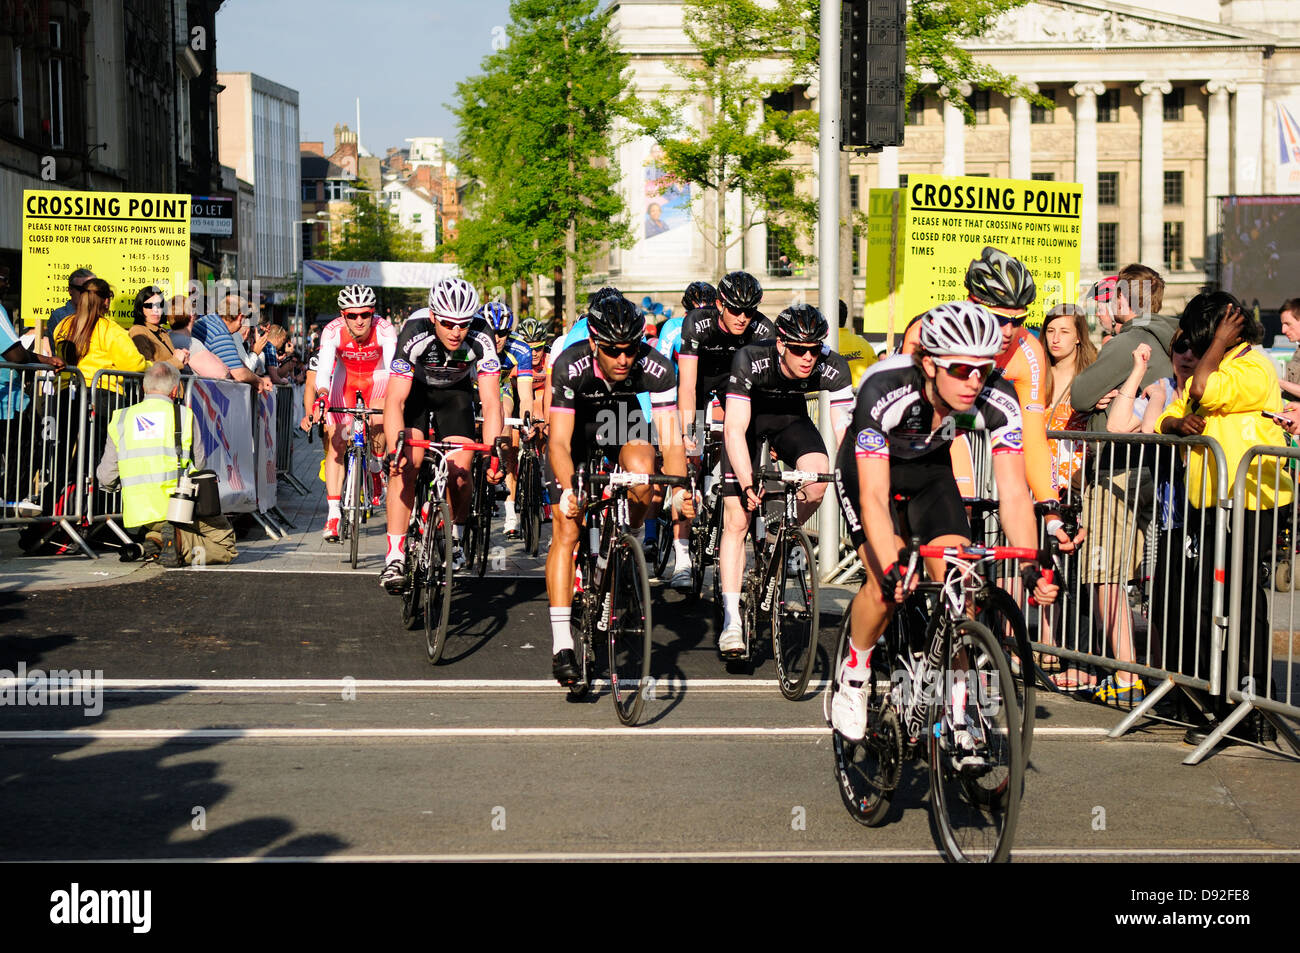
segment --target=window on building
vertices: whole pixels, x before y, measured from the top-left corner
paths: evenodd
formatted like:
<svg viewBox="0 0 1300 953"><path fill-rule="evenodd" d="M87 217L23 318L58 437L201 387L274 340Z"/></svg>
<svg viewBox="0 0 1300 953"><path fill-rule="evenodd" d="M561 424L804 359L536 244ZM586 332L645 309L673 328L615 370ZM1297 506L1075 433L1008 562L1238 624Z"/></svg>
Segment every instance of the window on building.
<svg viewBox="0 0 1300 953"><path fill-rule="evenodd" d="M1037 181L1046 181L1048 182L1055 181L1056 176L1054 172L1031 172L1031 179Z"/></svg>
<svg viewBox="0 0 1300 953"><path fill-rule="evenodd" d="M64 127L65 111L64 68L63 23L52 19L49 23L50 57L47 64L49 133L49 144L52 148L61 149L65 146Z"/></svg>
<svg viewBox="0 0 1300 953"><path fill-rule="evenodd" d="M1180 206L1184 204L1184 173L1180 171L1165 171L1163 175L1163 184L1164 204L1168 206Z"/></svg>
<svg viewBox="0 0 1300 953"><path fill-rule="evenodd" d="M850 204L851 208L856 209L860 208L860 185L859 176L850 176Z"/></svg>
<svg viewBox="0 0 1300 953"><path fill-rule="evenodd" d="M990 94L988 90L975 90L966 100L974 112L976 124L987 124L989 120Z"/></svg>
<svg viewBox="0 0 1300 953"><path fill-rule="evenodd" d="M1118 222L1099 222L1098 227L1098 267L1103 272L1112 273L1118 270Z"/></svg>
<svg viewBox="0 0 1300 953"><path fill-rule="evenodd" d="M764 101L766 106L776 111L789 114L794 111L795 101L795 91L793 87L788 89L774 91L768 95Z"/></svg>
<svg viewBox="0 0 1300 953"><path fill-rule="evenodd" d="M313 227L311 223L307 222L300 222L300 229L301 260L306 260L312 258L312 252L313 244L312 233Z"/></svg>
<svg viewBox="0 0 1300 953"><path fill-rule="evenodd" d="M900 174L898 178L900 189L907 189L909 185L909 174Z"/></svg>
<svg viewBox="0 0 1300 953"><path fill-rule="evenodd" d="M922 125L924 121L925 97L924 93L918 90L908 101L906 111L905 125Z"/></svg>
<svg viewBox="0 0 1300 953"><path fill-rule="evenodd" d="M1118 205L1118 172L1098 172L1097 200L1099 205Z"/></svg>
<svg viewBox="0 0 1300 953"><path fill-rule="evenodd" d="M1182 122L1184 117L1185 90L1181 87L1175 87L1168 93L1163 95L1163 120L1169 122Z"/></svg>
<svg viewBox="0 0 1300 953"><path fill-rule="evenodd" d="M1041 88L1040 95L1053 102L1053 107L1046 107L1031 103L1031 111L1030 116L1032 124L1045 124L1054 123L1055 111L1054 107L1056 94L1055 88Z"/></svg>
<svg viewBox="0 0 1300 953"><path fill-rule="evenodd" d="M1119 122L1119 89L1107 89L1104 93L1097 97L1097 122Z"/></svg>
<svg viewBox="0 0 1300 953"><path fill-rule="evenodd" d="M1163 222L1163 246L1164 266L1167 271L1181 271L1184 266L1184 231L1182 222Z"/></svg>
<svg viewBox="0 0 1300 953"><path fill-rule="evenodd" d="M769 275L785 277L790 275L792 270L788 258L788 249L793 246L793 236L790 229L768 223L766 247L767 271Z"/></svg>
<svg viewBox="0 0 1300 953"><path fill-rule="evenodd" d="M301 200L305 202L313 202L317 200L317 189L315 181L305 181L301 181Z"/></svg>
<svg viewBox="0 0 1300 953"><path fill-rule="evenodd" d="M412 224L420 224L422 217L422 213L412 213Z"/></svg>
<svg viewBox="0 0 1300 953"><path fill-rule="evenodd" d="M851 246L852 252L852 275L855 277L860 276L861 272L860 239L860 229L854 228Z"/></svg>

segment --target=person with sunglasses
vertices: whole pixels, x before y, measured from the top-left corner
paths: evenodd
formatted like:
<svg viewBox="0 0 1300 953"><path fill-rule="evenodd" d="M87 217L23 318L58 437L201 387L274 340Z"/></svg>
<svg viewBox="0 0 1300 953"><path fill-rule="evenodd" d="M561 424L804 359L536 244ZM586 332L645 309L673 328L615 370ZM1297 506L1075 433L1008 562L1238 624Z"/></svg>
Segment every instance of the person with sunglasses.
<svg viewBox="0 0 1300 953"><path fill-rule="evenodd" d="M512 335L515 324L515 317L509 306L501 302L488 302L482 307L481 315L493 330L494 342L501 364L501 397L503 418L520 417L533 413L533 366L532 351L525 342ZM504 432L510 439L509 452L502 455L509 495L505 502L504 537L514 541L521 538L515 504L517 469L516 455L520 438L516 427L505 427Z"/></svg>
<svg viewBox="0 0 1300 953"><path fill-rule="evenodd" d="M592 303L588 317L589 339L568 346L552 364L548 455L553 474L552 538L546 568L553 645L552 674L561 685L570 686L580 677L570 624L573 597L574 554L580 523L579 501L574 494L574 475L578 464L594 465L606 458L628 472L650 474L656 472L654 433L658 433L665 474L680 476L687 474L680 419L677 414L676 376L670 362L644 340L644 315L622 295L605 295ZM640 528L658 493L650 485L632 490L631 527ZM686 490L672 491L672 507L688 517L694 516L694 500ZM652 411L648 420L637 397L647 393Z"/></svg>
<svg viewBox="0 0 1300 953"><path fill-rule="evenodd" d="M384 407L390 366L396 351L397 333L388 321L375 315L376 295L372 288L361 285L349 285L340 291L336 300L341 314L325 327L316 360L314 421L322 418L321 406L351 406L359 389L367 406L381 411ZM328 513L322 536L326 542L339 543L340 499L344 474L344 459L351 429L351 418L341 414L327 414L327 450L325 467ZM372 501L378 506L383 496L383 478L377 462L383 455L385 448L383 417L368 420L376 469L372 474Z"/></svg>
<svg viewBox="0 0 1300 953"><path fill-rule="evenodd" d="M474 392L482 409L482 443L493 444L501 432L500 361L496 351L491 326L481 317L478 290L461 278L445 278L430 290L428 308L415 311L401 326L385 396L384 429L387 446L393 446L403 428L416 440L432 432L440 441L475 442ZM389 453L389 492L387 506L387 555L379 583L391 594L400 596L404 582L404 540L414 496L416 476L425 451L407 447L401 460ZM462 451L448 455L448 489L453 521L453 562L458 569L466 563L460 543L470 502L472 452ZM505 474L498 470L487 475L490 483L498 484Z"/></svg>
<svg viewBox="0 0 1300 953"><path fill-rule="evenodd" d="M975 301L957 301L936 306L921 317L918 347L912 354L893 356L871 367L861 381L850 427L838 449L835 473L841 506L867 577L851 605L851 648L839 672L832 708L833 727L848 740L864 738L868 721L863 683L869 677L871 652L905 593L897 555L904 544L891 508L892 494L905 495L907 522L923 544L950 546L970 543L970 526L953 471L949 448L960 433L985 430L990 436L1001 523L1010 545L1037 548L1038 536L1025 465L1022 413L1014 387L994 371L1004 340L994 315ZM1033 564L1033 596L1042 606L1054 602L1059 587L1045 583ZM956 739L978 758L978 739L959 729ZM942 578L942 560L926 560L930 578ZM1057 527L1057 539L1067 541L1065 533Z"/></svg>
<svg viewBox="0 0 1300 953"><path fill-rule="evenodd" d="M765 438L781 460L799 470L825 473L829 465L827 450L817 427L808 416L807 397L823 390L830 392L832 426L838 443L844 432L853 403L851 372L844 358L824 345L830 326L817 308L804 304L785 309L777 316L774 339L746 346L736 351L725 390L724 437L722 460L723 531L719 551L723 624L717 647L724 658L743 653L745 645L739 606L745 563L745 540L753 512L761 505L761 495L755 491L753 477L759 445ZM827 484L813 482L800 493L799 518L803 523L818 509Z"/></svg>

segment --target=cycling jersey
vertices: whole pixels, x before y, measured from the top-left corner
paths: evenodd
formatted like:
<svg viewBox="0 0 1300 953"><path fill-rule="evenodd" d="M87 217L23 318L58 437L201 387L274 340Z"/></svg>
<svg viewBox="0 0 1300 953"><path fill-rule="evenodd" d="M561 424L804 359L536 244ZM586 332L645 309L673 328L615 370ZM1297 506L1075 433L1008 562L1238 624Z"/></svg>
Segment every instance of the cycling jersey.
<svg viewBox="0 0 1300 953"><path fill-rule="evenodd" d="M553 365L551 379L551 414L575 414L574 435L570 449L574 462L598 459L601 453L616 460L623 444L634 439L652 441L651 421L645 417L637 395L647 394L652 411L672 411L677 407L676 376L671 364L648 343L641 342L635 362L627 378L618 382L609 381L601 373L588 341L580 341L563 351Z"/></svg>
<svg viewBox="0 0 1300 953"><path fill-rule="evenodd" d="M513 378L533 378L533 367L532 352L528 345L517 337L512 336L508 338L505 350L499 353L503 381L506 377Z"/></svg>
<svg viewBox="0 0 1300 953"><path fill-rule="evenodd" d="M658 351L676 365L681 348L682 329L685 317L673 317L664 322L660 330L654 345Z"/></svg>
<svg viewBox="0 0 1300 953"><path fill-rule="evenodd" d="M589 340L588 318L584 316L576 321L569 331L559 336L552 345L548 355L548 369L554 369L560 354L575 344ZM645 419L650 420L652 413L651 403L647 393L642 392L637 395L638 402Z"/></svg>
<svg viewBox="0 0 1300 953"><path fill-rule="evenodd" d="M455 351L449 351L437 337L433 320L428 308L416 310L405 322L397 339L396 355L391 364L391 376L411 381L413 385L405 403L403 425L430 432L441 438L475 436L475 429L471 397L472 375L496 377L501 369L490 325L481 318L474 319L462 344Z"/></svg>
<svg viewBox="0 0 1300 953"><path fill-rule="evenodd" d="M359 389L367 406L372 406L383 399L397 343L397 332L386 319L375 317L365 340L357 341L348 329L344 318L340 316L329 323L322 332L320 348L314 360L317 391L326 390L331 406L351 406ZM331 424L337 426L345 421L344 415L330 414ZM336 373L341 364L344 374Z"/></svg>
<svg viewBox="0 0 1300 953"><path fill-rule="evenodd" d="M777 336L775 326L766 316L755 310L750 311L751 322L742 335L730 335L720 325L720 312L715 307L703 307L691 310L685 317L682 325L679 358L697 360L697 405L702 403L701 397L704 393L704 382L719 381L718 386L723 386L731 370L733 358L738 349L759 341L773 339Z"/></svg>

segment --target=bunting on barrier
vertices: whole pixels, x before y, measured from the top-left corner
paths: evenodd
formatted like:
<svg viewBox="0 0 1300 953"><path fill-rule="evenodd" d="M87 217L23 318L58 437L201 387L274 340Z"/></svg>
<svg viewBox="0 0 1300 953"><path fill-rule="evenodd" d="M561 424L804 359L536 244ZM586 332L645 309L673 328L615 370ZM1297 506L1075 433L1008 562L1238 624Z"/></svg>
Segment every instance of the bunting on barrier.
<svg viewBox="0 0 1300 953"><path fill-rule="evenodd" d="M193 380L187 391L187 404L195 414L209 467L217 472L223 514L253 512L258 509L256 463L248 385L235 382L197 378Z"/></svg>
<svg viewBox="0 0 1300 953"><path fill-rule="evenodd" d="M269 394L259 394L254 398L257 411L257 427L254 433L256 444L256 491L258 511L264 513L277 505L276 446L276 397L274 390Z"/></svg>

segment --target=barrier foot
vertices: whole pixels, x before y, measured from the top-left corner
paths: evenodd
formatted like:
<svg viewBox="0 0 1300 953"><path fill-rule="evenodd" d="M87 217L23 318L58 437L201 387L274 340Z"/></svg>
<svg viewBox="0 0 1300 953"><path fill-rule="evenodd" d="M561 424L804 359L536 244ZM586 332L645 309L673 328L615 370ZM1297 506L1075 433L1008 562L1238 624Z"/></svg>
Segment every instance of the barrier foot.
<svg viewBox="0 0 1300 953"><path fill-rule="evenodd" d="M131 545L135 543L128 534L116 524L114 520L110 519L104 521L104 525L126 545Z"/></svg>
<svg viewBox="0 0 1300 953"><path fill-rule="evenodd" d="M93 560L97 560L99 557L80 535L76 531L66 518L61 518L58 523L64 531L79 547L87 556Z"/></svg>
<svg viewBox="0 0 1300 953"><path fill-rule="evenodd" d="M300 495L307 495L309 492L306 486L291 473L287 471L279 475L279 479L287 484Z"/></svg>
<svg viewBox="0 0 1300 953"><path fill-rule="evenodd" d="M283 527L287 527L290 529L296 529L296 527L282 512L278 507L271 507L268 512L274 516Z"/></svg>
<svg viewBox="0 0 1300 953"><path fill-rule="evenodd" d="M1219 744L1224 737L1253 710L1253 703L1243 702L1233 708L1229 715L1221 722L1217 726L1202 744L1183 760L1183 765L1196 765Z"/></svg>
<svg viewBox="0 0 1300 953"><path fill-rule="evenodd" d="M259 523L266 532L269 538L273 540L283 538L288 534L284 534L278 529L260 513L253 511L251 514L255 521Z"/></svg>
<svg viewBox="0 0 1300 953"><path fill-rule="evenodd" d="M1176 682L1171 678L1167 678L1118 724L1108 733L1108 737L1113 739L1121 737L1130 731L1136 723L1146 715L1163 697L1176 688Z"/></svg>
<svg viewBox="0 0 1300 953"><path fill-rule="evenodd" d="M1261 710L1263 714L1276 728L1281 736L1285 737L1295 753L1300 755L1300 738L1286 721L1273 713L1266 710Z"/></svg>

